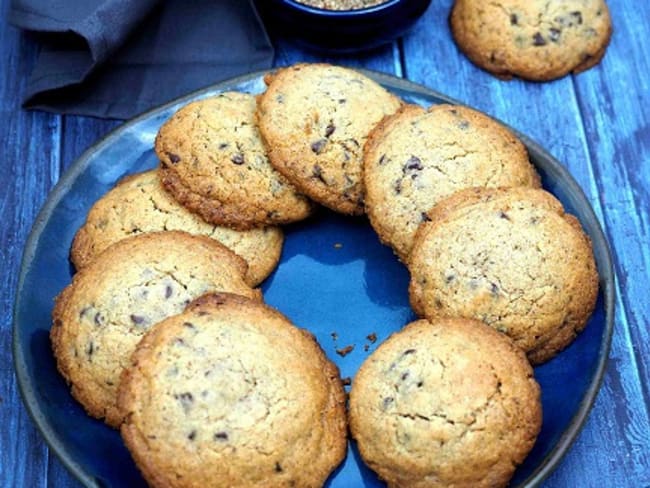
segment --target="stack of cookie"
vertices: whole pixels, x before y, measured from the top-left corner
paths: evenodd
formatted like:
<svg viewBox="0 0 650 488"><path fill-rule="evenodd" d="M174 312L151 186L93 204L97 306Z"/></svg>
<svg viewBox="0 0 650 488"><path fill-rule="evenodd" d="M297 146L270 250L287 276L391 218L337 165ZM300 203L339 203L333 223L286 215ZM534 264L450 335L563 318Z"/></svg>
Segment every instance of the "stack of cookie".
<svg viewBox="0 0 650 488"><path fill-rule="evenodd" d="M359 72L323 64L303 64L281 69L265 79L268 89L260 96L229 92L185 105L162 126L154 144L160 168L126 178L94 205L72 243L71 258L79 272L56 300L51 336L58 367L89 414L119 429L147 481L154 486L192 486L209 483L226 486L320 486L345 456L347 415L341 377L312 336L263 303L256 287L277 267L284 238L280 226L309 217L317 203L347 215L367 214L374 229L410 269L412 308L425 319L409 325L378 348L361 369L351 391L350 423L364 461L393 486L504 485L533 445L541 423L540 393L528 360L539 364L566 346L584 326L594 304L598 284L589 241L574 218L566 215L558 201L545 192L521 142L501 124L468 108L441 104L427 109L407 104Z"/></svg>

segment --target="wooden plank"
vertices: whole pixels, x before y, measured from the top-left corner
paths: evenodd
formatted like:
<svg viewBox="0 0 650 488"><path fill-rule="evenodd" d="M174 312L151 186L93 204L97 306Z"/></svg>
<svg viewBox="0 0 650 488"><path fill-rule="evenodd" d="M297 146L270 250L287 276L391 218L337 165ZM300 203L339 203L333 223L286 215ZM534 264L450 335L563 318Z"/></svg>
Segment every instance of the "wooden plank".
<svg viewBox="0 0 650 488"><path fill-rule="evenodd" d="M630 0L621 0L610 5L615 31L612 41L600 68L575 78L576 90L582 111L590 116L584 117L584 126L596 177L598 194L602 205L609 238L618 258L616 264L620 287L625 291L622 297L627 314L631 335L628 347L635 352L644 390L646 404L650 404L650 330L646 327L650 320L650 297L647 291L650 250L650 159L650 62L647 58L650 54L650 49L644 39L647 38L648 22L639 22L639 19L650 19L650 4L646 2L637 3Z"/></svg>
<svg viewBox="0 0 650 488"><path fill-rule="evenodd" d="M285 66L300 62L323 62L351 67L361 67L367 69L374 70L396 75L401 77L401 67L398 47L396 42L391 44L371 50L353 54L330 54L304 50L292 42L278 39L274 39L274 46L276 51L274 63L275 66Z"/></svg>
<svg viewBox="0 0 650 488"><path fill-rule="evenodd" d="M587 146L595 136L605 140L615 129L615 122L598 126L601 130L607 127L607 133L594 131L585 135L578 101L571 77L551 83L503 82L480 70L460 54L452 40L447 21L452 1L433 2L424 21L404 41L405 77L422 83L496 116L535 139L567 166L585 191L602 222L603 213L599 196L610 192L610 184L597 180L599 168L592 165L592 155L600 149ZM650 471L647 449L650 424L642 393L637 363L629 337L636 327L628 325L626 308L619 291L617 303L617 328L612 347L611 359L603 387L585 429L556 472L545 482L544 486L594 486L607 479L607 486L644 486ZM626 239L638 226L635 222L627 228L627 234L616 231L618 239ZM592 76L604 68L599 67L581 77ZM629 182L618 182L617 188L629 188ZM627 57L621 53L613 58L619 62ZM619 86L620 80L611 80L608 86ZM599 105L595 105L585 113L593 113ZM639 25L637 12L629 7ZM639 286L648 281L639 279ZM617 446L610 450L602 446ZM624 35L623 43L631 38ZM623 9L621 0L616 6ZM589 80L585 86L593 86Z"/></svg>
<svg viewBox="0 0 650 488"><path fill-rule="evenodd" d="M35 46L12 28L6 26L0 30L0 72L8 74L0 78L0 112L3 122L0 126L0 145L3 149L4 168L2 189L0 193L0 255L3 271L0 281L0 353L4 359L0 364L0 424L2 428L2 439L0 451L0 483L4 486L45 486L47 479L47 467L48 453L39 433L35 429L19 396L11 359L12 325L12 312L22 250L35 217L51 187L59 175L59 152L60 116L21 111L19 101L24 90L28 72L36 57ZM6 12L9 0L0 0L0 12Z"/></svg>
<svg viewBox="0 0 650 488"><path fill-rule="evenodd" d="M122 121L75 116L64 116L62 131L62 149L61 160L62 170L66 169L83 154L83 152L96 143L104 136L117 127L122 124Z"/></svg>

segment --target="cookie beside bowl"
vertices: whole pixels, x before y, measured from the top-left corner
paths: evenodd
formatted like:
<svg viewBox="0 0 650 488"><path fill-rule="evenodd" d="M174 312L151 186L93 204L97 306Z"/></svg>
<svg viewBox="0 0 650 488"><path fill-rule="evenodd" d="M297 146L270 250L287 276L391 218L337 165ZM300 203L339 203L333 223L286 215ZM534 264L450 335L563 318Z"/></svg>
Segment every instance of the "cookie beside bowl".
<svg viewBox="0 0 650 488"><path fill-rule="evenodd" d="M406 33L426 10L432 0L388 0L378 4L364 8L348 10L335 10L315 7L293 0L254 0L266 26L272 31L282 32L283 36L290 36L302 45L319 51L340 52L352 52L373 48L392 41Z"/></svg>

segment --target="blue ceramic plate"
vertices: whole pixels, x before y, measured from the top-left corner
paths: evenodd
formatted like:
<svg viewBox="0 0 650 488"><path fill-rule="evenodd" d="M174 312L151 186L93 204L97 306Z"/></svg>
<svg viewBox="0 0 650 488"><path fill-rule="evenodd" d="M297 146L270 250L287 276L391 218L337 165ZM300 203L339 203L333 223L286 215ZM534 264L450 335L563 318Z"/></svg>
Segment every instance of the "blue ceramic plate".
<svg viewBox="0 0 650 488"><path fill-rule="evenodd" d="M255 73L200 91L145 114L122 126L91 148L60 179L37 218L24 253L14 312L14 353L16 373L25 404L50 447L74 475L88 486L131 487L145 485L117 432L87 416L73 398L55 366L49 342L50 316L54 297L71 281L72 269L68 259L70 243L91 205L124 175L154 167L157 163L152 147L158 127L184 103L229 89L258 93L264 89L261 73ZM366 219L345 217L322 210L314 218L286 229L286 241L279 268L263 285L265 300L288 316L293 322L314 332L329 357L339 365L343 377L353 377L363 360L383 340L414 318L407 297L408 273L387 247L381 245ZM535 486L552 471L580 431L597 393L607 359L613 325L613 272L607 244L598 222L584 194L565 168L531 140L522 137L547 189L554 193L572 214L576 214L592 240L600 275L601 288L597 308L586 329L564 353L534 371L541 385L544 414L542 431L532 452L516 473L512 486ZM352 443L345 461L326 484L331 487L382 486L373 473L365 467ZM421 86L379 73L366 73L408 101L425 105L454 101ZM336 350L354 344L354 350L343 358ZM374 332L378 340L373 345L366 336Z"/></svg>

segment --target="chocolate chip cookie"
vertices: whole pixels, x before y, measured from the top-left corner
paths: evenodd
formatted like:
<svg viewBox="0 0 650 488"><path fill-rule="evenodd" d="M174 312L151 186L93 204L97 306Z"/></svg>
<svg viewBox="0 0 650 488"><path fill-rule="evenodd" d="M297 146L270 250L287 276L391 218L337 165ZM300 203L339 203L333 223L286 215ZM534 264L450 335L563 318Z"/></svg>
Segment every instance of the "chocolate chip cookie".
<svg viewBox="0 0 650 488"><path fill-rule="evenodd" d="M351 432L356 441L363 460L391 487L479 487L492 488L506 486L515 469L525 458L532 447L541 428L540 388L534 378L533 371L524 354L506 337L477 321L465 319L450 318L413 322L384 342L362 365L351 384L349 416Z"/></svg>
<svg viewBox="0 0 650 488"><path fill-rule="evenodd" d="M112 244L122 239L140 234L161 231L179 230L194 234L208 236L220 242L246 260L248 264L246 279L251 286L255 286L265 279L275 268L280 257L283 241L283 231L278 227L269 227L240 231L208 223L178 203L162 188L156 169L124 178L110 191L96 202L90 210L85 223L76 234L71 250L71 259L77 269L85 267L100 253Z"/></svg>
<svg viewBox="0 0 650 488"><path fill-rule="evenodd" d="M165 317L181 312L190 301L207 292L226 291L261 300L261 293L245 284L246 262L212 238L173 231L138 235L122 240L111 246L73 277L73 281L57 298L52 317L51 341L59 370L71 386L72 394L84 407L91 416L104 419L111 426L118 426L121 420L116 407L116 393L121 373L137 343L147 330Z"/></svg>
<svg viewBox="0 0 650 488"><path fill-rule="evenodd" d="M510 336L534 364L545 362L567 346L584 328L594 308L598 291L598 276L590 241L574 216L565 213L560 203L548 193L540 189L513 188L509 189L473 189L460 192L442 202L428 213L429 220L418 229L409 264L411 274L410 293L411 303L416 313L431 320L442 317L464 317L477 319Z"/></svg>
<svg viewBox="0 0 650 488"><path fill-rule="evenodd" d="M499 77L506 79L515 76L532 80L549 80L561 77L569 73L579 73L597 64L604 54L612 33L610 14L604 0L503 0L497 2L486 2L482 0L457 0L453 8L450 19L453 36L460 49L476 64Z"/></svg>
<svg viewBox="0 0 650 488"><path fill-rule="evenodd" d="M346 68L321 64L299 64L278 71L264 78L269 88L259 99L257 116L261 134L267 146L271 163L299 189L314 200L338 212L357 215L363 213L363 195L362 168L363 148L370 131L383 117L396 111L400 105L399 99L362 74Z"/></svg>
<svg viewBox="0 0 650 488"><path fill-rule="evenodd" d="M132 357L132 366L126 370L119 392L119 405L125 419L121 432L126 444L150 486L181 487L216 486L241 487L320 487L344 457L347 445L346 434L345 395L338 370L326 357L310 332L295 327L280 313L260 303L228 294L203 296L180 314L169 318L147 333Z"/></svg>
<svg viewBox="0 0 650 488"><path fill-rule="evenodd" d="M426 220L426 212L439 201L459 190L470 187L540 186L539 176L529 161L525 147L506 127L480 112L465 107L442 104L432 106L427 110L415 105L405 106L394 115L387 118L372 131L367 143L364 158L364 179L366 190L366 210L372 225L383 242L391 246L402 261L406 262L410 253L415 232L422 221Z"/></svg>
<svg viewBox="0 0 650 488"><path fill-rule="evenodd" d="M190 103L179 110L161 127L155 142L155 151L161 162L161 179L165 188L183 205L209 222L244 230L257 227L289 223L303 219L309 215L312 207L307 198L300 194L270 165L254 119L256 104L252 95L227 91L217 96Z"/></svg>

